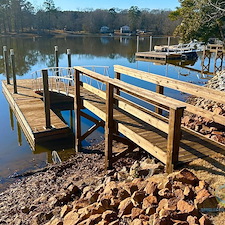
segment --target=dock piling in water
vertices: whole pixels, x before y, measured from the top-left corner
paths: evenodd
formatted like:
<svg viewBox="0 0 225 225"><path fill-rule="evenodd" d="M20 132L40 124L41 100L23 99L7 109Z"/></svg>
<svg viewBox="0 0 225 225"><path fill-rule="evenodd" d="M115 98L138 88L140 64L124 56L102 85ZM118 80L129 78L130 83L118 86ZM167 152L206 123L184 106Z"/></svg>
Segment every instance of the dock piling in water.
<svg viewBox="0 0 225 225"><path fill-rule="evenodd" d="M68 63L68 67L71 67L71 50L69 49L67 49Z"/></svg>
<svg viewBox="0 0 225 225"><path fill-rule="evenodd" d="M50 96L49 92L48 77L48 71L46 70L42 70L43 86L43 91L44 103L45 113L46 125L46 129L50 129L52 128L51 124L50 111Z"/></svg>
<svg viewBox="0 0 225 225"><path fill-rule="evenodd" d="M17 84L16 80L15 65L15 61L14 50L12 49L10 49L11 64L12 70L13 80L14 94L17 94Z"/></svg>
<svg viewBox="0 0 225 225"><path fill-rule="evenodd" d="M9 71L8 56L7 51L7 47L5 46L3 46L3 57L4 59L5 73L7 81L7 84L10 84Z"/></svg>

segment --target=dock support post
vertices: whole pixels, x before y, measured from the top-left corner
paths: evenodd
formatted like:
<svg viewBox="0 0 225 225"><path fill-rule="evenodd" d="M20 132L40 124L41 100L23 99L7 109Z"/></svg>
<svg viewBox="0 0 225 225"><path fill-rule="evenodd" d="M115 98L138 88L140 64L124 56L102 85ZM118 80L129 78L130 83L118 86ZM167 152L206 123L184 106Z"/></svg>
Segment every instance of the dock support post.
<svg viewBox="0 0 225 225"><path fill-rule="evenodd" d="M163 94L164 94L164 87L160 85L156 85L156 93ZM162 109L157 107L155 107L155 112L158 114L162 115Z"/></svg>
<svg viewBox="0 0 225 225"><path fill-rule="evenodd" d="M56 76L59 76L59 68L58 70L59 65L58 52L58 46L53 47L55 48L55 62L56 72Z"/></svg>
<svg viewBox="0 0 225 225"><path fill-rule="evenodd" d="M68 67L71 67L71 50L69 49L67 49L68 63Z"/></svg>
<svg viewBox="0 0 225 225"><path fill-rule="evenodd" d="M137 36L137 52L139 52L139 36Z"/></svg>
<svg viewBox="0 0 225 225"><path fill-rule="evenodd" d="M208 72L209 72L210 68L211 54L211 52L205 48L207 47L205 46L204 46L202 59L201 66L202 68L201 73Z"/></svg>
<svg viewBox="0 0 225 225"><path fill-rule="evenodd" d="M8 56L7 51L7 47L5 46L3 46L3 55L4 61L5 73L7 81L7 84L10 84L9 71Z"/></svg>
<svg viewBox="0 0 225 225"><path fill-rule="evenodd" d="M181 136L181 117L183 116L183 112L185 107L179 107L181 108L174 109L170 109L169 120L169 128L167 144L167 155L166 168L166 172L169 173L173 172L174 167L175 165L178 161L179 151L179 147Z"/></svg>
<svg viewBox="0 0 225 225"><path fill-rule="evenodd" d="M58 67L59 66L58 53L58 46L55 46L55 67Z"/></svg>
<svg viewBox="0 0 225 225"><path fill-rule="evenodd" d="M11 62L12 70L13 80L14 94L17 94L17 84L16 80L15 65L15 61L14 50L12 49L10 49Z"/></svg>
<svg viewBox="0 0 225 225"><path fill-rule="evenodd" d="M169 52L170 41L170 37L168 35L168 43L167 52Z"/></svg>
<svg viewBox="0 0 225 225"><path fill-rule="evenodd" d="M151 53L152 49L152 36L150 36L150 43L149 50Z"/></svg>
<svg viewBox="0 0 225 225"><path fill-rule="evenodd" d="M78 153L81 147L81 106L80 89L80 72L77 70L75 70L75 74L74 78L75 88L74 107L75 119L75 151Z"/></svg>
<svg viewBox="0 0 225 225"><path fill-rule="evenodd" d="M44 128L49 129L53 128L52 127L51 125L50 110L50 96L49 92L48 75L48 71L46 70L42 70L43 86L43 93L44 103L45 111L46 127Z"/></svg>
<svg viewBox="0 0 225 225"><path fill-rule="evenodd" d="M114 125L114 132L117 136L118 134L119 136L118 125L116 122ZM116 72L115 74L115 78L119 80L121 79L121 73ZM115 88L115 94L119 96L120 96L120 89L119 88ZM115 101L115 105L118 107L119 102L117 98Z"/></svg>
<svg viewBox="0 0 225 225"><path fill-rule="evenodd" d="M217 47L216 50L214 64L214 76L217 72L222 71L223 65L223 51L221 50Z"/></svg>
<svg viewBox="0 0 225 225"><path fill-rule="evenodd" d="M106 112L105 131L105 165L106 169L111 169L112 167L112 151L113 133L113 85L107 82L106 85Z"/></svg>

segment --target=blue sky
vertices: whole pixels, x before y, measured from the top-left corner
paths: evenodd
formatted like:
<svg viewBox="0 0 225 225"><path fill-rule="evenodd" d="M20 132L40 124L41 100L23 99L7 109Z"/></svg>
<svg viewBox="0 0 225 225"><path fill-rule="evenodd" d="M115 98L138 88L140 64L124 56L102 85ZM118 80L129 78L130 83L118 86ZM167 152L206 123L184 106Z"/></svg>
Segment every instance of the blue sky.
<svg viewBox="0 0 225 225"><path fill-rule="evenodd" d="M139 9L147 8L152 9L170 9L174 10L178 5L179 7L179 1L177 0L125 0L54 0L55 5L61 9L62 10L73 10L94 9L98 8L105 9L109 9L113 7L121 9L128 9L132 6L138 6ZM36 7L42 6L44 0L28 0Z"/></svg>

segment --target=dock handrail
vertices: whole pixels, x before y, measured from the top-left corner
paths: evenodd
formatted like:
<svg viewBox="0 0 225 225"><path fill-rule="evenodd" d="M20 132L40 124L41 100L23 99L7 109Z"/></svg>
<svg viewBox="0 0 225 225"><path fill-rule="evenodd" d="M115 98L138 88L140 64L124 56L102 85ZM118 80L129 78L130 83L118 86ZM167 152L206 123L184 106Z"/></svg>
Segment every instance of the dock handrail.
<svg viewBox="0 0 225 225"><path fill-rule="evenodd" d="M122 74L146 81L151 83L156 84L156 88L161 90L160 93L163 94L163 88L165 87L176 90L181 92L186 93L193 95L197 97L205 98L207 95L207 99L218 102L218 98L220 102L220 103L225 104L225 92L223 92L206 87L200 86L193 84L177 80L159 75L130 68L118 65L114 65L114 70L116 74L120 74L119 76ZM220 124L225 125L225 121L224 116L220 115L217 114L204 109L197 106L192 105L188 103L183 103L186 107L185 111L187 111L200 116L205 117L215 122ZM173 99L174 102L180 102L180 101Z"/></svg>
<svg viewBox="0 0 225 225"><path fill-rule="evenodd" d="M118 90L120 93L123 92L140 99L142 99L152 105L161 107L168 110L169 114L169 123L159 119L151 110L147 109L143 114L137 114L137 112L142 112L141 108L136 103L132 108L137 110L129 110L130 114L145 122L146 122L146 116L148 116L147 123L168 134L167 141L167 150L166 155L162 150L158 150L157 154L154 150L149 150L153 156L157 156L160 160L166 164L167 172L171 172L173 170L173 166L178 160L179 145L181 136L181 118L185 107L182 102L173 102L173 99L159 94L124 82L116 79L109 78L97 73L78 66L74 68L75 70L75 111L78 115L81 108L80 97L80 86L82 86L90 91L92 91L99 96L104 98L106 101L106 116L105 120L106 144L106 150L105 154L107 157L107 163L108 167L110 167L112 151L112 135L114 127L113 108L117 107L123 109L124 103L122 108L120 103L125 101L125 104L127 104L128 99L120 98L118 100L118 91L117 94L113 91ZM81 73L83 75L90 76L90 77L106 84L106 91L105 95L99 92L99 90L94 89L89 86L83 86L83 84L80 80ZM80 125L78 125L77 129L77 148L79 148ZM151 111L149 114L145 112L147 111Z"/></svg>

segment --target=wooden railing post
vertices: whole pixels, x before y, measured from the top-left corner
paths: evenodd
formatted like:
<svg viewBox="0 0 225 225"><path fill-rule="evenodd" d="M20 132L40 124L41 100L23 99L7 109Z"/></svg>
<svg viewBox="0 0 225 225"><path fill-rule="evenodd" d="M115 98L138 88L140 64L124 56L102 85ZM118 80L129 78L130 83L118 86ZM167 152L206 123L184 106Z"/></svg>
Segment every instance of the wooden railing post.
<svg viewBox="0 0 225 225"><path fill-rule="evenodd" d="M15 61L14 50L12 49L10 49L11 63L12 69L13 83L14 90L14 94L17 94L17 85L16 78L15 65Z"/></svg>
<svg viewBox="0 0 225 225"><path fill-rule="evenodd" d="M117 135L119 135L118 126L117 122L114 127L114 133ZM121 73L115 72L115 78L119 80L121 79ZM119 88L115 88L115 94L119 96L120 96L120 89ZM117 100L119 99L115 100L115 104L118 108L119 101Z"/></svg>
<svg viewBox="0 0 225 225"><path fill-rule="evenodd" d="M48 75L48 71L46 70L42 70L43 86L43 95L45 111L46 128L46 129L50 129L52 128L51 124L50 111L50 96L49 92Z"/></svg>
<svg viewBox="0 0 225 225"><path fill-rule="evenodd" d="M3 46L3 55L4 61L5 73L7 81L7 84L10 84L9 71L9 64L8 60L7 47L5 46Z"/></svg>
<svg viewBox="0 0 225 225"><path fill-rule="evenodd" d="M78 153L81 147L81 106L80 89L80 72L77 70L75 70L75 74L74 78L75 88L74 107L75 117L75 151Z"/></svg>
<svg viewBox="0 0 225 225"><path fill-rule="evenodd" d="M156 93L163 94L164 94L164 87L160 85L156 85ZM161 115L162 115L162 109L161 108L155 107L155 112Z"/></svg>
<svg viewBox="0 0 225 225"><path fill-rule="evenodd" d="M167 144L167 154L166 167L166 171L167 173L171 173L173 170L175 165L178 161L179 151L179 147L181 136L181 117L183 116L183 112L185 107L179 107L181 108L173 109L171 107L169 117L169 128Z"/></svg>
<svg viewBox="0 0 225 225"><path fill-rule="evenodd" d="M111 169L112 167L112 151L113 133L113 94L113 85L107 82L106 85L106 112L105 131L105 165L106 169Z"/></svg>

